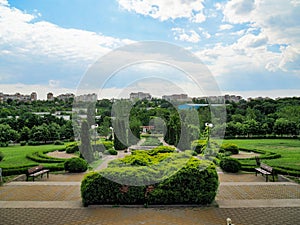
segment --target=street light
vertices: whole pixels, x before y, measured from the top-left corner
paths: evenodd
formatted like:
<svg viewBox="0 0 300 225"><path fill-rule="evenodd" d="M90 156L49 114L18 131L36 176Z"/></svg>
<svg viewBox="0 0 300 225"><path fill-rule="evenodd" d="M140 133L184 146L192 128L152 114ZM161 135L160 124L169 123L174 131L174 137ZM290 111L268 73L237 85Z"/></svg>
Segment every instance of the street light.
<svg viewBox="0 0 300 225"><path fill-rule="evenodd" d="M112 142L114 139L114 128L112 127L110 127L110 129L112 133Z"/></svg>
<svg viewBox="0 0 300 225"><path fill-rule="evenodd" d="M213 124L211 123L205 123L205 124L207 131L207 140L209 146L210 133L210 130L213 126Z"/></svg>
<svg viewBox="0 0 300 225"><path fill-rule="evenodd" d="M98 128L98 124L94 124L96 125L91 125L92 130L93 129L94 136L95 146L96 144L96 128Z"/></svg>

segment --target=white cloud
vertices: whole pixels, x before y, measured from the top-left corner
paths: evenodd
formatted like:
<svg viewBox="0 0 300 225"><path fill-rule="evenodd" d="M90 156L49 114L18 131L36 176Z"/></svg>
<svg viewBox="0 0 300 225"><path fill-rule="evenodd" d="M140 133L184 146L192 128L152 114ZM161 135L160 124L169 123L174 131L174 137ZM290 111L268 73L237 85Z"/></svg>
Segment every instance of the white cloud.
<svg viewBox="0 0 300 225"><path fill-rule="evenodd" d="M219 29L222 30L228 30L233 28L233 25L227 24L224 24L220 25Z"/></svg>
<svg viewBox="0 0 300 225"><path fill-rule="evenodd" d="M175 37L175 39L182 41L190 42L193 43L197 43L201 40L200 36L196 31L192 30L186 31L185 29L181 28L172 28L173 33Z"/></svg>
<svg viewBox="0 0 300 225"><path fill-rule="evenodd" d="M141 0L118 0L119 5L124 9L130 11L157 19L164 21L169 19L186 18L192 22L199 23L203 22L206 18L202 11L204 7L203 4L204 0L184 0L186 1L178 0L149 0L145 1Z"/></svg>
<svg viewBox="0 0 300 225"><path fill-rule="evenodd" d="M55 87L59 87L60 85L60 81L58 80L49 80L49 85L51 88Z"/></svg>
<svg viewBox="0 0 300 225"><path fill-rule="evenodd" d="M289 47L282 48L280 54L276 53L269 54L271 58L265 59L262 61L267 63L263 67L273 72L279 70L286 71L290 71L299 74L300 70L299 66L300 62L300 33L299 18L300 4L299 0L294 0L288 1L280 0L275 2L271 0L232 0L224 5L219 6L223 11L224 17L224 21L233 24L237 24L248 23L250 27L243 37L239 40L237 45L244 46L246 49L249 48L266 45L266 44L273 45L284 45ZM252 32L259 32L259 35L253 36Z"/></svg>
<svg viewBox="0 0 300 225"><path fill-rule="evenodd" d="M0 49L15 60L28 60L36 58L38 60L66 61L67 63L76 64L80 63L87 65L111 49L132 42L129 40L109 37L98 33L75 29L66 29L45 21L39 21L35 22L39 13L35 12L35 15L29 14L15 8L10 7L7 2L8 1L1 0L0 9Z"/></svg>

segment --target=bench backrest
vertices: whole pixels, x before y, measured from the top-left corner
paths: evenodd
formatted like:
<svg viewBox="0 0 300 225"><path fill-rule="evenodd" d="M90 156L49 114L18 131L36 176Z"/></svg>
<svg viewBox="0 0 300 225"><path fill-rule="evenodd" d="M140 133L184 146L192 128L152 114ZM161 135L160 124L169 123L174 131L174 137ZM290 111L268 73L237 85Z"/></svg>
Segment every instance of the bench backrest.
<svg viewBox="0 0 300 225"><path fill-rule="evenodd" d="M271 173L273 172L273 168L265 164L261 163L260 167L265 170Z"/></svg>
<svg viewBox="0 0 300 225"><path fill-rule="evenodd" d="M43 170L43 166L39 165L40 166L33 167L28 169L28 174L32 174L36 172L38 172L42 170Z"/></svg>

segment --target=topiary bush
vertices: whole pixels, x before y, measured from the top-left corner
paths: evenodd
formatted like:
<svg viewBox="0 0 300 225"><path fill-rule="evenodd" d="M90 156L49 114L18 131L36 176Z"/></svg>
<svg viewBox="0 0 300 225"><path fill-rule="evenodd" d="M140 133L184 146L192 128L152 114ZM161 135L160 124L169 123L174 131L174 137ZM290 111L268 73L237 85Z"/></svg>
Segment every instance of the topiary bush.
<svg viewBox="0 0 300 225"><path fill-rule="evenodd" d="M71 154L72 154L79 151L79 147L78 147L77 143L71 143L73 144L69 144L67 145L65 151L66 149L66 153Z"/></svg>
<svg viewBox="0 0 300 225"><path fill-rule="evenodd" d="M105 150L104 153L104 154L109 155L117 155L118 153L116 150L112 149L107 149L109 150Z"/></svg>
<svg viewBox="0 0 300 225"><path fill-rule="evenodd" d="M188 160L183 153L167 153L170 157L160 163L158 167L142 166L126 166L120 167L121 160L113 160L107 169L102 170L98 173L91 173L85 176L81 184L81 194L84 207L85 206L96 204L108 204L112 205L119 204L193 204L210 204L214 199L216 195L219 182L215 167L211 162L189 157ZM171 176L161 177L167 171L174 171ZM153 158L150 162L145 163L153 166ZM124 161L131 161L128 156L126 160ZM184 162L184 165L181 169L182 162ZM136 160L137 155L133 156ZM112 181L117 179L119 182ZM178 157L181 154L183 158Z"/></svg>
<svg viewBox="0 0 300 225"><path fill-rule="evenodd" d="M67 171L75 173L85 172L87 170L88 166L88 164L84 159L75 157L68 160L64 163L64 169Z"/></svg>
<svg viewBox="0 0 300 225"><path fill-rule="evenodd" d="M54 141L54 145L64 145L64 142L59 140L55 140L57 141Z"/></svg>
<svg viewBox="0 0 300 225"><path fill-rule="evenodd" d="M239 154L239 148L236 144L230 143L225 143L227 144L222 144L221 147L221 152L225 152L229 151L233 154Z"/></svg>
<svg viewBox="0 0 300 225"><path fill-rule="evenodd" d="M28 143L25 141L21 141L20 144L20 146L24 146Z"/></svg>
<svg viewBox="0 0 300 225"><path fill-rule="evenodd" d="M207 146L207 141L205 140L196 140L192 142L191 147L197 154L199 154L203 153Z"/></svg>
<svg viewBox="0 0 300 225"><path fill-rule="evenodd" d="M3 152L0 152L0 161L2 161L4 157L4 156Z"/></svg>
<svg viewBox="0 0 300 225"><path fill-rule="evenodd" d="M221 169L227 172L237 173L241 168L241 164L237 159L231 158L222 158L220 162L220 165Z"/></svg>

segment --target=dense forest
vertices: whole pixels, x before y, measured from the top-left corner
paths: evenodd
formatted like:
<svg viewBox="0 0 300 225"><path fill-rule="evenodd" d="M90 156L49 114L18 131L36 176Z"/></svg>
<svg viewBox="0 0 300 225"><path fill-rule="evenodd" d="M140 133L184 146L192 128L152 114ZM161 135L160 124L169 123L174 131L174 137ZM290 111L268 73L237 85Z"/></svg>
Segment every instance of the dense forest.
<svg viewBox="0 0 300 225"><path fill-rule="evenodd" d="M138 140L141 126L145 126L152 125L156 128L154 132L165 133L165 141L170 144L189 146L191 141L197 139L201 138L205 130L205 123L211 122L211 114L210 107L200 107L196 110L178 110L177 105L162 99L153 98L152 100L141 100L134 102L127 100L112 100L106 99L98 100L94 106L93 119L93 123L98 124L97 129L97 133L101 136L107 137L111 135L111 126L117 127L121 134L117 135L123 139L122 143L133 144ZM76 115L72 114L73 99L66 101L54 100L56 101L40 101L26 102L8 101L0 104L0 141L1 145L6 145L10 142L20 142L24 141L43 142L49 142L57 140L65 140L74 138L72 118ZM294 97L290 98L270 99L266 98L262 99L242 100L238 102L226 102L226 123L216 124L211 130L211 136L217 135L222 129L226 130L225 138L282 137L297 137L300 132L300 98ZM127 109L126 115L112 115L117 112L122 112ZM63 118L64 115L69 116L70 119ZM195 99L193 103L198 103Z"/></svg>

